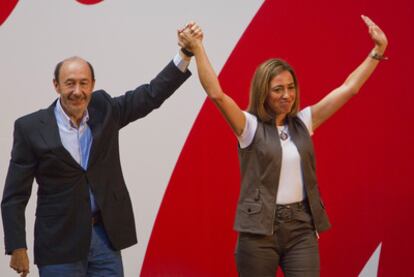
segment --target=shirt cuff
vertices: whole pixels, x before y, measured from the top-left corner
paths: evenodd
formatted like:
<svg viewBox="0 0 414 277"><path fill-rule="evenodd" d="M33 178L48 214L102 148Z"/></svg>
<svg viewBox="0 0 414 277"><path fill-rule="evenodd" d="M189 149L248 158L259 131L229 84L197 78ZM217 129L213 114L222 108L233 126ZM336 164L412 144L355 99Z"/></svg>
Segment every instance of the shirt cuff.
<svg viewBox="0 0 414 277"><path fill-rule="evenodd" d="M179 53L177 53L174 58L173 61L177 68L182 72L186 72L186 71L188 67L190 62L183 59Z"/></svg>

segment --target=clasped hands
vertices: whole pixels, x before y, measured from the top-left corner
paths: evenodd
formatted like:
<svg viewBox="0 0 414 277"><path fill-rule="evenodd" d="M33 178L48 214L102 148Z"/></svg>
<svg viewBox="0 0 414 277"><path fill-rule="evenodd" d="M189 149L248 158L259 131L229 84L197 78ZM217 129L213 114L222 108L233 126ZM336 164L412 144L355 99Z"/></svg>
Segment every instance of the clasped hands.
<svg viewBox="0 0 414 277"><path fill-rule="evenodd" d="M203 37L204 35L200 26L195 23L194 21L190 21L187 25L182 28L177 30L178 44L181 47L193 53L197 51L197 50L202 44Z"/></svg>

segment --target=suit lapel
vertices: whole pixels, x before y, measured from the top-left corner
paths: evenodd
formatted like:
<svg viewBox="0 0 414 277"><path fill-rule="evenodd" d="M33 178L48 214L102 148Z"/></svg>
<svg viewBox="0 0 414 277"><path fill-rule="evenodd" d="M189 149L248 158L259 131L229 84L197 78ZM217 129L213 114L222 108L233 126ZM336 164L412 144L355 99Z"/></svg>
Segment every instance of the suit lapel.
<svg viewBox="0 0 414 277"><path fill-rule="evenodd" d="M98 154L97 150L99 149L99 145L101 137L103 123L102 122L103 119L102 114L99 110L92 106L91 105L88 109L89 116L88 125L90 127L92 135L92 143L90 152L89 156L88 167L95 162L96 158L97 158Z"/></svg>
<svg viewBox="0 0 414 277"><path fill-rule="evenodd" d="M39 131L41 136L48 147L51 151L55 153L58 157L64 160L69 164L73 166L80 167L80 166L73 158L63 145L61 140L57 123L56 118L54 113L54 109L57 101L54 101L51 106L50 106L41 114L40 121L40 126Z"/></svg>
<svg viewBox="0 0 414 277"><path fill-rule="evenodd" d="M82 168L73 158L72 156L66 149L62 144L56 119L54 111L56 103L55 100L42 114L40 118L41 126L39 129L40 134L44 141L48 146L56 155L70 164L77 167ZM89 114L89 118L88 125L90 127L92 135L92 143L88 163L88 168L93 163L94 163L98 155L97 149L98 150L102 131L103 121L102 113L94 107L89 107L88 110Z"/></svg>

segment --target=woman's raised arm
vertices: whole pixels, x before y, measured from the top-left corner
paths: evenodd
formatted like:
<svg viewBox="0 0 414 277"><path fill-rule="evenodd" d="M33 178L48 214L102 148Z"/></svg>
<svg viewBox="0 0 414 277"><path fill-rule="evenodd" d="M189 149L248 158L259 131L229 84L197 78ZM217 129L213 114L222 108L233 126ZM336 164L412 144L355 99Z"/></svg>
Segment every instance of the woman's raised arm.
<svg viewBox="0 0 414 277"><path fill-rule="evenodd" d="M199 26L195 24L191 24L184 29L178 31L178 37L180 46L194 53L196 61L199 79L205 91L210 99L211 99L221 112L231 127L236 136L240 136L243 132L245 125L246 119L243 112L233 99L223 92L216 74L210 63L202 42L203 38L203 34Z"/></svg>
<svg viewBox="0 0 414 277"><path fill-rule="evenodd" d="M311 107L312 111L312 125L314 130L329 118L353 96L356 94L371 75L380 61L386 59L384 53L388 43L387 39L384 33L371 19L363 15L361 17L367 26L370 35L375 45L368 56L348 77L342 85L329 93L317 103Z"/></svg>

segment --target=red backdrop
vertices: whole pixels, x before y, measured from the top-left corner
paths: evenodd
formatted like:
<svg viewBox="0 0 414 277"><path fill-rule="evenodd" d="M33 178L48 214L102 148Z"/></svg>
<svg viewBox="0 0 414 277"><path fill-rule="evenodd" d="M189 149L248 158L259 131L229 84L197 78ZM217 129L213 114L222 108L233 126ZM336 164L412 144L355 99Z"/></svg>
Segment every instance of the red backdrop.
<svg viewBox="0 0 414 277"><path fill-rule="evenodd" d="M413 129L411 103L413 98L410 80L414 37L413 26L413 2L400 0L386 3L371 0L361 1L318 1L265 1L240 40L220 73L220 80L224 89L243 108L247 107L249 83L256 66L270 57L283 57L296 69L301 87L302 107L313 104L331 90L341 84L352 70L367 56L373 45L359 14L369 15L386 33L390 42L387 54L391 60L381 63L372 77L357 96L315 133L314 142L316 147L319 182L333 226L331 230L322 234L320 239L322 276L357 276L379 244L382 243L378 276L407 276L411 274L412 250L414 246L412 235L414 231L412 197L414 190L411 184L414 176L411 159L414 153L412 143ZM229 128L211 102L206 101L185 144L168 187L153 230L141 276L236 276L233 252L237 235L232 229L239 188L239 174L236 141ZM214 52L209 55L214 59Z"/></svg>
<svg viewBox="0 0 414 277"><path fill-rule="evenodd" d="M271 57L282 57L293 65L299 77L303 107L313 104L343 81L347 76L366 56L373 46L366 29L359 17L361 13L368 15L383 28L391 42L387 51L390 60L382 63L360 93L315 133L314 138L317 154L319 183L333 226L331 230L320 236L322 276L354 276L358 275L378 245L382 243L378 276L410 276L414 233L412 198L414 189L411 183L414 178L412 158L414 154L412 141L413 131L411 103L414 99L410 79L412 73L414 34L413 28L414 4L408 0L381 2L372 0L330 1L326 0L292 1L265 1L240 40L220 73L220 79L224 90L244 108L247 104L249 83L254 70L259 63ZM142 276L236 276L233 254L237 235L232 229L239 188L239 173L235 138L219 113L210 102L206 101L185 144L169 184L153 230L142 270ZM0 12L0 25L9 17L17 0L2 1ZM86 5L101 1L77 1ZM211 36L207 32L206 41ZM209 54L214 60L214 52Z"/></svg>

